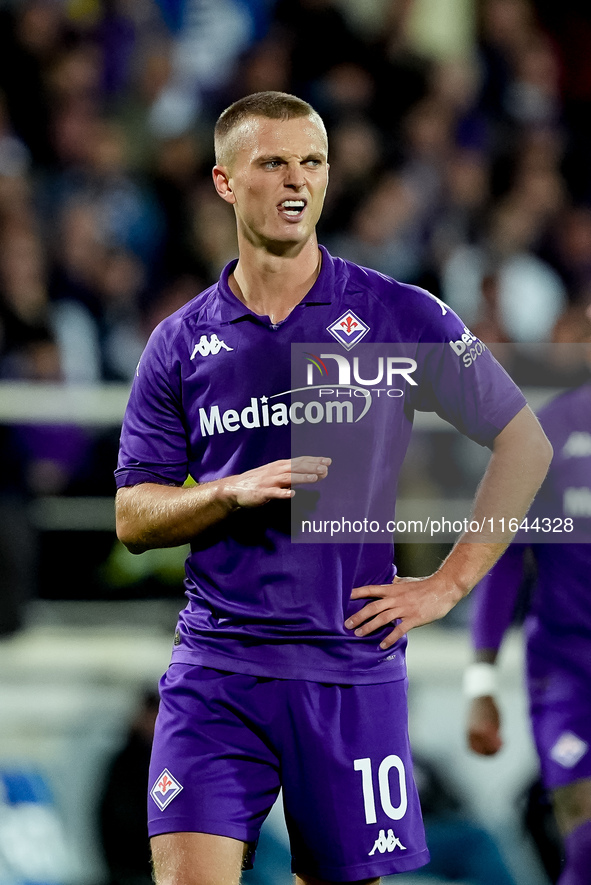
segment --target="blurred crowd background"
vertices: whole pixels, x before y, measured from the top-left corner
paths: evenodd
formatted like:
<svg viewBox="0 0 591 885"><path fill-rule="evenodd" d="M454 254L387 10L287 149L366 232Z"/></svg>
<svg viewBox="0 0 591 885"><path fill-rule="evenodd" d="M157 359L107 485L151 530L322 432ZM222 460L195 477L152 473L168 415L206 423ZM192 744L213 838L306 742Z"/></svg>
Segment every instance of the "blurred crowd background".
<svg viewBox="0 0 591 885"><path fill-rule="evenodd" d="M0 382L57 382L64 385L129 384L145 342L158 321L213 283L237 250L232 210L216 196L211 181L213 126L221 110L244 94L269 89L292 92L311 102L327 123L330 146L330 185L318 237L334 253L430 290L455 309L482 340L499 345L575 344L591 334L585 311L591 300L591 6L587 0L51 0L0 0ZM113 599L171 595L181 604L179 561L159 558L157 568L128 565L109 530L71 533L41 532L31 516L31 501L56 496L113 498L118 427L96 429L74 422L4 421L0 423L0 637L15 635L23 625L25 599Z"/></svg>
<svg viewBox="0 0 591 885"><path fill-rule="evenodd" d="M587 124L591 100L591 12L585 0L456 0L437 3L416 0L272 0L6 0L0 6L0 376L5 379L60 379L70 383L130 379L147 336L159 319L213 282L236 250L232 212L215 195L211 182L213 123L224 106L248 92L271 89L293 92L310 101L326 120L330 138L331 185L320 229L320 239L339 254L436 292L488 341L569 340L591 296L591 132ZM445 33L436 38L445 13Z"/></svg>

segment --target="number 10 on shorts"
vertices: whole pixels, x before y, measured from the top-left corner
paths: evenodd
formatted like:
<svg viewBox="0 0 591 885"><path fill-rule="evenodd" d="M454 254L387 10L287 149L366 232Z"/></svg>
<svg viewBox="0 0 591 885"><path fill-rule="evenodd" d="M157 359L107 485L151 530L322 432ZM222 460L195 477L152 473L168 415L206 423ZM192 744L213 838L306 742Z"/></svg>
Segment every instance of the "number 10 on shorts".
<svg viewBox="0 0 591 885"><path fill-rule="evenodd" d="M392 820L400 820L407 811L407 790L404 763L398 755L387 755L379 765L377 775L379 794L381 806L385 814ZM368 757L354 760L354 769L361 772L365 817L367 824L375 824L377 821L372 760ZM395 769L398 777L400 800L397 806L392 805L390 786L390 772Z"/></svg>

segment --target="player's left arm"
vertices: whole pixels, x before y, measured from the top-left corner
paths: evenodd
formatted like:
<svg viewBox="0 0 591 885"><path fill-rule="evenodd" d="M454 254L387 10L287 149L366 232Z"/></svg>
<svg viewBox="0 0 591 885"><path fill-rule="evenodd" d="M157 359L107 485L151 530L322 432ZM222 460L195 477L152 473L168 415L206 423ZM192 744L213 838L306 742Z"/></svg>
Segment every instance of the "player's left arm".
<svg viewBox="0 0 591 885"><path fill-rule="evenodd" d="M494 439L491 458L474 499L471 524L477 521L484 531L465 531L435 574L421 578L396 577L393 583L355 588L352 593L352 599L374 598L344 623L359 636L364 636L398 619L398 624L379 646L388 649L412 628L426 624L443 617L465 596L492 567L511 541L515 533L509 529L521 522L546 474L552 457L552 448L537 419L529 407L525 406Z"/></svg>

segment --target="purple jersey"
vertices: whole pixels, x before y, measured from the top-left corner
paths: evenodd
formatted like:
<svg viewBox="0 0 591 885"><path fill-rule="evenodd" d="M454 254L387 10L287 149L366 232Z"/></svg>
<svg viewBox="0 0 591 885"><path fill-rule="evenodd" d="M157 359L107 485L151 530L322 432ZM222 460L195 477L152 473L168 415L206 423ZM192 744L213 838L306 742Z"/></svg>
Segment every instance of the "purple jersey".
<svg viewBox="0 0 591 885"><path fill-rule="evenodd" d="M583 668L591 676L591 595L589 591L589 577L591 573L591 446L591 384L586 384L557 397L540 411L539 419L554 449L554 455L547 477L528 515L528 521L549 519L563 530L551 538L573 539L572 543L530 543L536 566L535 587L526 624L528 647L534 653L572 664L575 669ZM511 546L476 590L474 598L472 632L475 647L497 649L511 620L522 576L525 544L518 543ZM563 532L566 519L573 519L574 532ZM535 540L545 537L536 532Z"/></svg>
<svg viewBox="0 0 591 885"><path fill-rule="evenodd" d="M446 306L424 291L334 257L322 249L322 269L313 287L283 322L277 324L248 310L232 293L227 282L236 262L224 268L220 281L168 318L154 331L137 369L124 422L116 480L119 487L148 482L181 485L189 475L199 483L239 473L275 460L303 454L334 456L318 448L338 435L351 440L341 473L335 456L327 478L318 487L330 490L337 476L346 507L346 477L356 465L367 499L384 488L396 491L397 474L409 441L414 409L436 411L483 446L489 444L526 402L520 392L488 351ZM288 500L238 512L194 538L186 564L187 605L180 617L172 660L254 675L342 683L378 683L403 676L405 639L385 652L377 647L390 628L360 638L344 628L344 621L365 603L350 598L353 587L389 582L394 577L393 543L295 543L291 529L292 507ZM386 356L372 375L353 356L371 347L402 347L403 356ZM314 450L294 451L294 429L327 430ZM321 391L312 373L324 371ZM298 489L293 502L308 500ZM328 388L333 399L321 398Z"/></svg>

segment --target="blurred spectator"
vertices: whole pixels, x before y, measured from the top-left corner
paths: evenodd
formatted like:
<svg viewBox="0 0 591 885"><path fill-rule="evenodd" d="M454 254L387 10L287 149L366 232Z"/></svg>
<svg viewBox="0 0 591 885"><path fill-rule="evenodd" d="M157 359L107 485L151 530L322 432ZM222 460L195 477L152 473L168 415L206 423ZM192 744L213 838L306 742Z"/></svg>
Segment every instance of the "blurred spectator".
<svg viewBox="0 0 591 885"><path fill-rule="evenodd" d="M101 269L99 288L102 304L102 313L100 319L101 346L103 358L103 377L107 380L132 380L147 339L140 310L140 296L145 283L144 267L133 253L123 250L109 250L105 257L105 262Z"/></svg>
<svg viewBox="0 0 591 885"><path fill-rule="evenodd" d="M20 4L4 5L0 12L0 86L6 97L8 111L15 133L27 145L35 163L43 165L52 161L54 156L50 133L51 108L46 74L49 66L56 57L65 40L67 28L62 5L51 0L28 0Z"/></svg>
<svg viewBox="0 0 591 885"><path fill-rule="evenodd" d="M99 828L104 857L110 876L109 885L152 885L149 843L145 818L149 763L156 717L160 700L156 691L147 690L142 697L123 744L114 755L107 768L99 809Z"/></svg>
<svg viewBox="0 0 591 885"><path fill-rule="evenodd" d="M161 270L165 280L180 274L191 273L204 274L204 262L192 237L193 194L206 174L206 165L199 140L194 133L186 133L178 136L158 140L155 145L153 188L164 222Z"/></svg>
<svg viewBox="0 0 591 885"><path fill-rule="evenodd" d="M573 301L584 301L584 294L591 284L591 206L584 204L564 205L556 218L552 238L549 244L548 259L559 272Z"/></svg>
<svg viewBox="0 0 591 885"><path fill-rule="evenodd" d="M362 72L367 59L365 43L353 28L335 0L279 0L274 11L274 17L286 34L290 50L290 66L293 92L313 102L329 126L335 121L331 108L330 90L319 90L322 80L334 69L341 65L358 66Z"/></svg>
<svg viewBox="0 0 591 885"><path fill-rule="evenodd" d="M0 238L0 321L3 332L2 349L0 353L0 374L10 377L25 377L28 373L26 362L22 358L29 348L51 340L51 321L44 266L45 257L42 243L38 233L15 221L5 226Z"/></svg>
<svg viewBox="0 0 591 885"><path fill-rule="evenodd" d="M381 173L383 166L383 154L384 150L381 137L375 126L365 116L355 116L345 119L331 131L331 153L330 186L327 192L325 204L319 227L321 239L350 228L355 212L367 194L368 182Z"/></svg>
<svg viewBox="0 0 591 885"><path fill-rule="evenodd" d="M172 33L171 76L152 107L151 120L154 134L161 137L176 136L192 128L203 114L207 116L208 105L230 80L239 55L264 34L267 28L267 2L260 0L156 0Z"/></svg>
<svg viewBox="0 0 591 885"><path fill-rule="evenodd" d="M566 291L560 278L553 268L535 255L530 249L538 234L538 217L523 200L508 198L503 202L495 206L489 216L489 227L486 235L477 245L459 245L442 269L442 296L478 334L480 321L485 319L490 330L492 308L499 337L486 339L519 342L549 341L555 322L566 304Z"/></svg>
<svg viewBox="0 0 591 885"><path fill-rule="evenodd" d="M16 632L24 626L27 604L36 592L36 579L38 539L31 521L23 473L22 457L15 445L15 441L8 426L0 426L0 456L2 467L0 482L0 585L2 589L0 596L0 639Z"/></svg>
<svg viewBox="0 0 591 885"><path fill-rule="evenodd" d="M425 824L427 842L431 856L430 863L418 871L408 874L409 880L428 878L432 877L444 881L459 881L471 885L515 885L514 880L502 857L496 842L487 830L472 821L457 790L441 773L433 760L413 754L413 766Z"/></svg>
<svg viewBox="0 0 591 885"><path fill-rule="evenodd" d="M29 150L21 139L16 136L12 131L10 124L5 95L0 90L0 179L11 178L21 178L27 175L30 167L31 155Z"/></svg>
<svg viewBox="0 0 591 885"><path fill-rule="evenodd" d="M348 232L334 236L329 245L335 253L362 265L371 266L383 273L406 282L412 282L418 274L421 266L421 231L418 210L420 203L419 195L410 183L394 172L388 171L381 175L355 212Z"/></svg>
<svg viewBox="0 0 591 885"><path fill-rule="evenodd" d="M518 798L518 802L524 827L532 840L543 867L551 883L557 883L559 878L562 866L562 844L548 791L544 787L539 776L530 783Z"/></svg>
<svg viewBox="0 0 591 885"><path fill-rule="evenodd" d="M199 185L192 193L191 205L192 243L197 254L201 256L209 285L215 280L225 265L237 255L237 246L234 216L230 207L219 199L208 181Z"/></svg>
<svg viewBox="0 0 591 885"><path fill-rule="evenodd" d="M430 257L436 270L442 268L455 250L461 246L478 242L483 234L483 223L491 197L490 184L491 169L489 159L485 152L457 147L448 156L442 172L441 192L437 208L434 212L430 235Z"/></svg>

